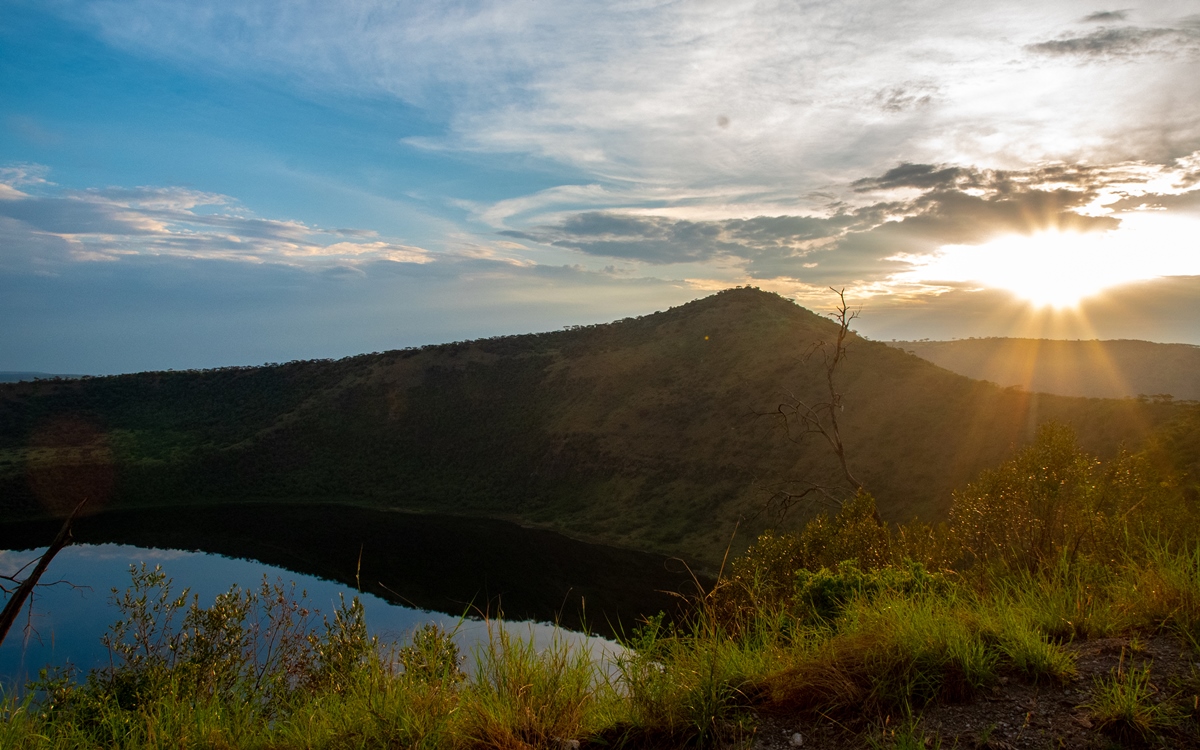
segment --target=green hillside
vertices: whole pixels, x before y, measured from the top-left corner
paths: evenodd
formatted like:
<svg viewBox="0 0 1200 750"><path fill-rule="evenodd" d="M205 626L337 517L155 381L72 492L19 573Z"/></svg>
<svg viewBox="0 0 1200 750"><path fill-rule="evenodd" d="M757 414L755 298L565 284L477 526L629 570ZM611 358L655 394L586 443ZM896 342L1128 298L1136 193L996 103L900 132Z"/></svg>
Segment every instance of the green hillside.
<svg viewBox="0 0 1200 750"><path fill-rule="evenodd" d="M1031 391L1073 396L1116 398L1140 396L1200 401L1200 347L1186 344L1165 344L1134 340L1085 340L1081 341L1007 338L981 338L946 341L899 341L893 345L959 374L1008 386L1019 386Z"/></svg>
<svg viewBox="0 0 1200 750"><path fill-rule="evenodd" d="M768 416L787 394L818 401L824 371L801 356L813 341L834 336L836 325L774 294L747 288L730 290L668 311L603 325L358 356L349 359L188 372L169 372L0 385L0 502L10 518L38 516L88 495L96 507L262 500L339 502L512 519L584 538L711 561L718 560L739 517L748 540L768 522L760 513L774 485L789 478L835 483L839 475L827 446L815 440L795 445ZM1046 420L1074 425L1084 448L1103 457L1137 444L1181 410L1172 404L1038 395L964 378L890 346L853 337L839 380L847 404L841 417L851 468L876 496L885 519L938 518L949 508L950 492L1011 455ZM787 521L799 525L806 513L796 512Z"/></svg>

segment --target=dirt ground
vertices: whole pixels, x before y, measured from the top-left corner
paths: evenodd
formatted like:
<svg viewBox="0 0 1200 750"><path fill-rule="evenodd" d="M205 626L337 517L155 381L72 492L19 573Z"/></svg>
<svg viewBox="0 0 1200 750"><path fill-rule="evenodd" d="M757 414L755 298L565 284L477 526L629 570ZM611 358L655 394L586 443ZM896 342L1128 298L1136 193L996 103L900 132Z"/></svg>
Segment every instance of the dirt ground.
<svg viewBox="0 0 1200 750"><path fill-rule="evenodd" d="M1004 679L989 692L962 704L930 704L914 721L906 724L901 717L853 717L842 721L783 716L762 716L750 745L753 750L858 750L864 748L958 748L974 750L1035 750L1066 749L1101 750L1144 747L1177 749L1200 748L1200 656L1170 636L1155 636L1142 638L1113 638L1088 641L1067 646L1077 655L1077 674L1068 684L1028 684L1016 679ZM1149 666L1148 704L1170 706L1174 714L1171 724L1147 735L1116 725L1103 726L1090 707L1097 680Z"/></svg>

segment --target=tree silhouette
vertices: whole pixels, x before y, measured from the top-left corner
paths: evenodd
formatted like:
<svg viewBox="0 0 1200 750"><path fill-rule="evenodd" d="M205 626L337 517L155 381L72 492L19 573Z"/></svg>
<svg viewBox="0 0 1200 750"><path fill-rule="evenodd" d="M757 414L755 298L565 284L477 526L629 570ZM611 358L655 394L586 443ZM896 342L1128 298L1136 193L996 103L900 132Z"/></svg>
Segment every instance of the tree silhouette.
<svg viewBox="0 0 1200 750"><path fill-rule="evenodd" d="M781 423L789 440L800 445L815 435L825 441L837 459L845 485L834 485L798 480L790 480L775 489L767 507L780 516L784 514L796 503L813 500L840 508L848 496L852 497L864 491L863 483L850 471L838 416L844 411L843 396L837 385L837 370L848 356L847 341L851 333L850 325L860 315L860 309L851 309L846 300L845 290L830 287L830 291L837 295L838 303L832 318L837 325L837 332L833 340L821 339L811 343L803 357L804 362L810 362L819 355L824 377L824 391L819 401L807 401L790 392L771 414Z"/></svg>
<svg viewBox="0 0 1200 750"><path fill-rule="evenodd" d="M72 542L71 528L74 520L87 501L86 497L75 508L65 522L47 550L37 559L33 569L24 579L18 579L21 570L10 576L0 575L0 579L16 586L12 591L6 586L0 583L0 591L11 595L0 615L0 645L2 645L25 602L38 585L54 585L63 581L47 584L39 584L40 579L54 557L64 547Z"/></svg>

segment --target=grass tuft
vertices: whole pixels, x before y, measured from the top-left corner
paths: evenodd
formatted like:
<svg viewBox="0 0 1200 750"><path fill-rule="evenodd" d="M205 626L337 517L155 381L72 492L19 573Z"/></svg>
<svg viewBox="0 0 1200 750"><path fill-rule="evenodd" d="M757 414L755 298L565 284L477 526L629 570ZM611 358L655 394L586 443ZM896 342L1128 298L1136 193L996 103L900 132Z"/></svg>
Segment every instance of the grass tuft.
<svg viewBox="0 0 1200 750"><path fill-rule="evenodd" d="M1104 732L1121 741L1145 740L1177 723L1180 717L1175 709L1167 701L1159 702L1154 699L1159 691L1151 680L1151 668L1149 664L1139 669L1116 669L1109 676L1096 679L1093 687L1092 698L1087 707L1096 725Z"/></svg>
<svg viewBox="0 0 1200 750"><path fill-rule="evenodd" d="M500 623L489 622L489 639L476 650L475 680L470 687L462 729L463 734L472 746L517 750L527 748L558 747L584 736L596 728L603 708L601 677L586 647L572 644L558 634L544 650L537 651L532 634L527 638L514 635Z"/></svg>

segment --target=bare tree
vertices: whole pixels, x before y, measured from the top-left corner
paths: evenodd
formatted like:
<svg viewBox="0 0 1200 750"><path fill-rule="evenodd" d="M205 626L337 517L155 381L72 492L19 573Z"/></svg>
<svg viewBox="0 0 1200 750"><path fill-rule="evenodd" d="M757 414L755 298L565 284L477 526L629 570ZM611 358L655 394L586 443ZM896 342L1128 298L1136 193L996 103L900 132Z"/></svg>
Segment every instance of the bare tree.
<svg viewBox="0 0 1200 750"><path fill-rule="evenodd" d="M0 581L6 581L15 586L12 590L0 582L0 591L11 595L0 615L0 644L1 646L24 604L37 586L55 584L39 584L40 579L54 557L61 549L72 542L71 528L74 520L88 500L84 499L76 507L65 522L47 550L37 559L32 571L23 579L18 578L22 571L18 571L12 575L0 575Z"/></svg>
<svg viewBox="0 0 1200 750"><path fill-rule="evenodd" d="M836 336L831 340L822 339L812 343L802 357L807 364L819 355L823 370L825 391L820 401L809 402L789 392L772 414L782 423L789 440L799 444L816 435L827 443L837 459L845 484L822 484L811 482L790 481L777 488L768 503L780 516L800 501L813 500L839 508L848 494L853 495L863 491L863 485L849 469L838 416L844 411L843 395L838 388L836 378L838 368L848 356L847 345L851 323L859 317L860 309L851 309L846 301L845 290L832 288L838 299L836 310L831 316L837 327Z"/></svg>

